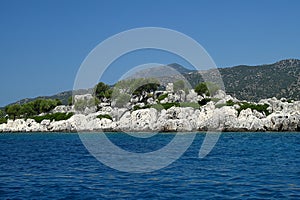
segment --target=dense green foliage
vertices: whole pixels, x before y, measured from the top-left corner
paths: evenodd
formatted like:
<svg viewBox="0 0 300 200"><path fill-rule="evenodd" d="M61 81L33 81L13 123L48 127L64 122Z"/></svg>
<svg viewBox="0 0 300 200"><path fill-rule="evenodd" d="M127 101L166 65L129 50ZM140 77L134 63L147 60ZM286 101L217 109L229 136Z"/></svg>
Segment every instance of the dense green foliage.
<svg viewBox="0 0 300 200"><path fill-rule="evenodd" d="M197 94L203 96L204 96L204 94L207 96L211 96L213 95L220 89L219 86L214 83L208 82L202 82L198 84L197 84L194 89Z"/></svg>
<svg viewBox="0 0 300 200"><path fill-rule="evenodd" d="M54 121L52 120L58 121L62 120L66 120L73 116L73 113L55 113L51 114L47 114L42 116L37 116L29 117L33 119L38 123L39 123L44 120L46 119L47 120Z"/></svg>
<svg viewBox="0 0 300 200"><path fill-rule="evenodd" d="M0 124L7 123L7 119L3 117L1 117L0 120Z"/></svg>
<svg viewBox="0 0 300 200"><path fill-rule="evenodd" d="M168 94L164 94L160 95L157 99L159 101L161 101L168 97Z"/></svg>
<svg viewBox="0 0 300 200"><path fill-rule="evenodd" d="M114 101L115 102L117 107L122 107L126 105L129 101L131 97L138 96L139 98L139 102L142 102L147 103L147 99L153 96L154 92L158 89L159 85L159 81L153 78L138 78L136 79L128 79L119 81L114 87L112 95L112 101Z"/></svg>
<svg viewBox="0 0 300 200"><path fill-rule="evenodd" d="M109 99L110 99L112 94L112 90L109 85L104 84L106 83L100 82L95 86L95 95L98 99L102 101L104 98Z"/></svg>
<svg viewBox="0 0 300 200"><path fill-rule="evenodd" d="M241 111L246 109L249 108L253 111L254 110L256 110L257 111L265 114L268 115L270 114L268 110L266 109L270 106L267 104L254 104L246 102L241 103L239 104L240 106L239 110L238 108L237 110L239 114Z"/></svg>
<svg viewBox="0 0 300 200"><path fill-rule="evenodd" d="M108 114L101 114L96 117L100 119L100 120L104 118L112 120L114 119Z"/></svg>
<svg viewBox="0 0 300 200"><path fill-rule="evenodd" d="M6 117L4 116L6 115L4 111L0 109L0 118Z"/></svg>
<svg viewBox="0 0 300 200"><path fill-rule="evenodd" d="M5 111L11 119L22 118L20 117L27 118L36 115L38 115L42 113L46 113L50 111L56 107L56 106L61 105L61 104L60 100L44 99L35 99L37 100L28 103L22 104L24 105L16 104L10 105L5 107Z"/></svg>
<svg viewBox="0 0 300 200"><path fill-rule="evenodd" d="M224 106L233 106L235 104L232 100L228 100L225 104L217 104L216 103L215 108L220 108Z"/></svg>

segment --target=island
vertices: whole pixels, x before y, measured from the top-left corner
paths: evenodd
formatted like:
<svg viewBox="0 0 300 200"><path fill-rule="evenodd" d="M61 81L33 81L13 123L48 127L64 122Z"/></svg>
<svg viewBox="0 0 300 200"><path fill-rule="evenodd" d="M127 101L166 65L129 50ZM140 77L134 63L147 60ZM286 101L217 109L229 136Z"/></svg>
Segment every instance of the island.
<svg viewBox="0 0 300 200"><path fill-rule="evenodd" d="M165 87L161 87L160 83L154 79L139 78L135 79L124 80L112 87L101 82L95 86L91 92L84 94L73 94L69 99L68 105L61 105L60 100L39 99L23 104L14 104L10 105L5 108L5 114L0 121L0 132L4 133L11 132L128 132L183 132L206 131L250 131L248 132L275 131L300 131L300 101L286 99L286 98L277 99L276 97L262 99L257 102L251 102L238 99L227 94L213 83L205 82L201 82L192 89L185 87L185 83L181 80L171 83L167 83Z"/></svg>

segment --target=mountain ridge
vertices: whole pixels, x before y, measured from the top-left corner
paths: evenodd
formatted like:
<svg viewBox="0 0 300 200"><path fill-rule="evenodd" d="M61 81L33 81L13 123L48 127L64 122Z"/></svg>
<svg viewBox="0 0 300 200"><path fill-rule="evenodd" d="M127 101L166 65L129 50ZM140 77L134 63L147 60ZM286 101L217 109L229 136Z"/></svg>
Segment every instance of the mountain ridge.
<svg viewBox="0 0 300 200"><path fill-rule="evenodd" d="M257 101L261 99L272 97L300 100L300 59L284 59L271 64L253 65L240 65L222 68L218 68L223 80L225 87L225 91L239 99L250 101ZM167 66L172 68L184 76L190 83L192 87L203 80L198 70L194 70L188 69L177 63L168 64ZM11 104L17 103L22 104L32 101L38 98L53 99L57 99L61 100L63 104L67 104L69 98L72 94L72 90L60 92L54 95L46 96L41 96L33 98L25 98ZM209 76L213 76L213 72L206 71Z"/></svg>

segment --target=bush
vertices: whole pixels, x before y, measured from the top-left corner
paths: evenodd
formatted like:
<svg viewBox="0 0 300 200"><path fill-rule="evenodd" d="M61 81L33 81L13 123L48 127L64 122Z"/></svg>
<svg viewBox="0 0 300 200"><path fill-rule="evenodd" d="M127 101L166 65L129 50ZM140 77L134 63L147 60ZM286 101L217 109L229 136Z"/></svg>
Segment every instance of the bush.
<svg viewBox="0 0 300 200"><path fill-rule="evenodd" d="M7 123L7 119L5 118L0 118L0 124Z"/></svg>
<svg viewBox="0 0 300 200"><path fill-rule="evenodd" d="M160 95L157 99L159 100L157 101L161 101L164 100L167 96L168 98L168 94L164 94Z"/></svg>
<svg viewBox="0 0 300 200"><path fill-rule="evenodd" d="M268 110L266 109L270 106L267 104L262 104L264 105L259 104L255 105L257 104L253 104L246 102L240 104L239 103L240 107L241 108L237 109L239 115L241 111L249 108L253 111L254 110L256 110L257 111L265 114L268 115L270 114Z"/></svg>
<svg viewBox="0 0 300 200"><path fill-rule="evenodd" d="M14 119L19 118L21 117L26 118L43 113L46 113L50 111L56 107L56 106L61 105L61 101L57 99L56 100L48 99L36 99L34 101L20 105L21 104L15 104L6 106L5 109L6 112L9 116L9 118Z"/></svg>
<svg viewBox="0 0 300 200"><path fill-rule="evenodd" d="M159 104L166 110L174 106L176 107L180 107L180 103L176 102L172 102L174 103L167 103Z"/></svg>
<svg viewBox="0 0 300 200"><path fill-rule="evenodd" d="M210 100L216 103L222 99L216 98L210 98Z"/></svg>
<svg viewBox="0 0 300 200"><path fill-rule="evenodd" d="M107 114L101 114L96 117L100 119L100 120L104 118L108 119L113 120L111 116Z"/></svg>
<svg viewBox="0 0 300 200"><path fill-rule="evenodd" d="M217 104L216 103L215 108L220 108L224 106L233 106L235 104L232 100L228 100L225 104Z"/></svg>
<svg viewBox="0 0 300 200"><path fill-rule="evenodd" d="M228 105L226 104L217 104L216 103L215 108L220 108Z"/></svg>
<svg viewBox="0 0 300 200"><path fill-rule="evenodd" d="M73 116L73 113L56 113L52 114L47 114L43 116L35 116L30 118L34 119L37 123L39 123L44 120L48 120L52 121L53 120L57 121L66 120Z"/></svg>
<svg viewBox="0 0 300 200"><path fill-rule="evenodd" d="M202 82L197 85L196 85L194 89L197 94L203 96L204 96L204 93L206 96L210 96L213 95L220 89L219 86L214 83L210 82Z"/></svg>

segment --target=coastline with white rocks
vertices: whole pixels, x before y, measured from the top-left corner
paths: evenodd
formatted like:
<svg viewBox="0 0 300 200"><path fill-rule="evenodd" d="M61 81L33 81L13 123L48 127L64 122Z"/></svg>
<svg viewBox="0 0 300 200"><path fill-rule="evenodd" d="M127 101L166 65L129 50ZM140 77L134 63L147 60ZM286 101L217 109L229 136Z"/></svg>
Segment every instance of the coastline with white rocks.
<svg viewBox="0 0 300 200"><path fill-rule="evenodd" d="M219 91L214 97L220 99L217 103L212 101L198 108L186 107L172 107L168 109L158 110L154 108L149 108L134 110L114 107L107 105L101 107L97 112L95 108L87 109L83 112L74 111L74 106L58 106L51 112L74 112L73 116L66 120L56 121L51 121L46 119L38 123L33 119L24 119L8 120L7 123L0 124L0 132L4 133L9 132L125 132L190 132L203 131L258 132L266 131L271 132L279 132L281 131L294 132L300 131L300 101L293 101L289 102L285 99L279 99L274 98L264 99L255 104L268 104L268 114L248 108L238 112L239 105L237 104L230 106L226 105L218 106L229 100L239 103L239 101L229 95L226 95L223 91ZM185 97L192 103L202 98L192 93ZM100 115L109 115L112 119L104 118L96 118ZM175 96L169 95L165 101L174 100Z"/></svg>

